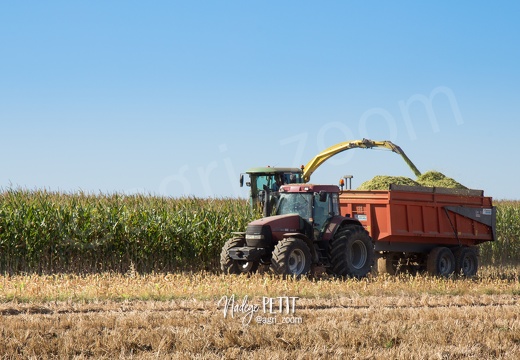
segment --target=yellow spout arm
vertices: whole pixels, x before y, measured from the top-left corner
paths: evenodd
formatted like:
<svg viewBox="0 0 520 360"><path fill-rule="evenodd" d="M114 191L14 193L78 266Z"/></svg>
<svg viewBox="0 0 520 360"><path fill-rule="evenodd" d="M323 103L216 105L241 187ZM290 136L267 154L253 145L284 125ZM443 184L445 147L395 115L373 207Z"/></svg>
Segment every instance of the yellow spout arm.
<svg viewBox="0 0 520 360"><path fill-rule="evenodd" d="M417 177L422 174L406 155L402 149L398 146L389 141L375 141L367 139L363 139L361 140L356 140L339 143L328 148L318 154L310 161L306 165L303 170L303 178L304 182L308 182L312 174L320 165L331 157L341 152L354 148L369 148L367 149L378 147L386 148L402 156L404 160Z"/></svg>

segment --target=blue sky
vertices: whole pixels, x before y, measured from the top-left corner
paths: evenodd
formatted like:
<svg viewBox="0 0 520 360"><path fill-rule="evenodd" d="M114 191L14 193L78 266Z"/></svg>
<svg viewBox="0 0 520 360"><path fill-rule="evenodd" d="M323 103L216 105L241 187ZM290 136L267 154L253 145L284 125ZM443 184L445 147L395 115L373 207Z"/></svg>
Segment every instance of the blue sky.
<svg viewBox="0 0 520 360"><path fill-rule="evenodd" d="M0 145L0 186L67 191L146 193L169 196L231 197L247 195L247 189L239 187L238 174L253 166L298 166L306 163L321 150L339 142L366 137L376 140L390 140L401 146L421 171L438 170L471 188L484 189L486 194L498 199L520 199L517 135L520 131L520 3L512 1L491 2L333 1L322 2L300 1L159 1L149 2L127 1L0 2L0 122L3 136ZM379 174L415 177L398 155L386 151L357 149L340 154L328 161L313 174L312 183L335 183L345 174L354 174L353 187Z"/></svg>

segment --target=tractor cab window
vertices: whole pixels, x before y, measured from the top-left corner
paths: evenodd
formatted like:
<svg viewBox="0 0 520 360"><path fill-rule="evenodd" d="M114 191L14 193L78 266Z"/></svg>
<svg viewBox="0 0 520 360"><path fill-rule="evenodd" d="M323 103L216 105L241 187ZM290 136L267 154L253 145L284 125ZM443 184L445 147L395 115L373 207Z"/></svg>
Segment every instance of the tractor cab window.
<svg viewBox="0 0 520 360"><path fill-rule="evenodd" d="M301 183L303 182L301 174L297 173L294 173L290 174L287 173L283 174L283 182L284 184Z"/></svg>
<svg viewBox="0 0 520 360"><path fill-rule="evenodd" d="M276 174L277 175L262 175L256 176L256 181L255 183L257 191L262 191L263 188L264 190L264 185L268 187L271 191L278 191L279 187L282 183L280 179L280 175Z"/></svg>
<svg viewBox="0 0 520 360"><path fill-rule="evenodd" d="M328 218L334 214L332 203L333 205L332 196L336 194L328 194L330 193L325 194L315 193L313 201L314 211L313 217L314 221L314 226L320 228L325 224Z"/></svg>
<svg viewBox="0 0 520 360"><path fill-rule="evenodd" d="M339 200L339 194L335 193L331 193L330 195L332 208L331 210L334 216L335 215L340 215Z"/></svg>
<svg viewBox="0 0 520 360"><path fill-rule="evenodd" d="M264 188L264 184L265 185L269 187L271 185L271 181L270 176L258 176L256 179L256 187L258 190L262 190Z"/></svg>
<svg viewBox="0 0 520 360"><path fill-rule="evenodd" d="M293 214L297 214L305 220L309 220L312 216L312 194L308 193L281 193L278 201L276 213L278 215Z"/></svg>

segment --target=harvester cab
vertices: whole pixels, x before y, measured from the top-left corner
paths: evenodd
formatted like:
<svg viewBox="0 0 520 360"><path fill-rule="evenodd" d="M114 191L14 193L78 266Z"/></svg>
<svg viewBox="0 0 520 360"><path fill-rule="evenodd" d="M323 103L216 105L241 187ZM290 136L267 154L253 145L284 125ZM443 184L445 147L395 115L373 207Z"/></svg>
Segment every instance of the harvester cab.
<svg viewBox="0 0 520 360"><path fill-rule="evenodd" d="M245 174L240 174L240 186L244 187L244 176L248 175L250 180L245 183L246 186L250 187L249 196L249 202L253 208L264 208L267 198L271 206L275 204L278 197L278 191L281 185L293 183L299 183L303 182L302 173L302 169L298 168L274 167L267 167L257 167L247 170Z"/></svg>

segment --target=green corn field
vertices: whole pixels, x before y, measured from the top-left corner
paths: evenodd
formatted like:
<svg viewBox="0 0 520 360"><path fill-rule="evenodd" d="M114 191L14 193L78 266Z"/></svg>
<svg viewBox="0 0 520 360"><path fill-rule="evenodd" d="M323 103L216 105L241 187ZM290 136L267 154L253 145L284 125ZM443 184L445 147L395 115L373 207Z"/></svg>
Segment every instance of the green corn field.
<svg viewBox="0 0 520 360"><path fill-rule="evenodd" d="M511 201L504 200L500 201L495 201L494 204L497 208L497 224L496 229L498 241L493 242L488 242L480 245L480 249L481 261L486 264L495 265L507 265L512 264L517 265L520 261L520 201Z"/></svg>
<svg viewBox="0 0 520 360"><path fill-rule="evenodd" d="M218 270L221 247L234 231L244 231L247 223L262 214L252 211L246 200L233 198L170 198L148 195L61 193L38 190L8 189L0 192L0 273L57 273L126 272L131 269L141 272L188 270ZM498 209L497 222L498 241L481 245L481 260L484 264L493 265L517 264L520 257L520 202L499 200L496 204Z"/></svg>
<svg viewBox="0 0 520 360"><path fill-rule="evenodd" d="M221 246L232 231L244 229L247 223L255 216L245 200L233 199L209 199L187 198L171 199L153 196L137 195L130 196L118 194L106 195L96 195L81 193L67 194L43 191L9 190L0 193L0 272L16 273L23 272L51 273L60 272L81 272L126 271L131 268L140 271L172 271L178 269L215 269L218 264Z"/></svg>

